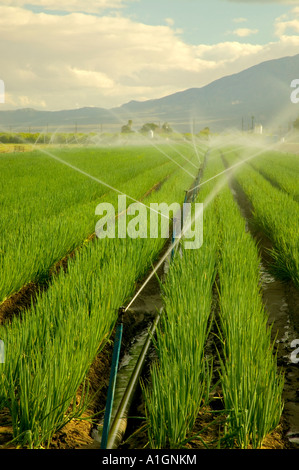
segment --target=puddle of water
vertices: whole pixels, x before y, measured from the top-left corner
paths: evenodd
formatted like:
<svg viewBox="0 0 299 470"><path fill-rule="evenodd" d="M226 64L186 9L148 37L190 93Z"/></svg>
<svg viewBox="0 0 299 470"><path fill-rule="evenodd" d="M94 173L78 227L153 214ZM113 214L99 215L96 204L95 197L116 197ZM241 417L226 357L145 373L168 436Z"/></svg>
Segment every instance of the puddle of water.
<svg viewBox="0 0 299 470"><path fill-rule="evenodd" d="M262 288L263 287L265 288L268 284L275 283L275 279L266 269L262 263L260 263L260 272Z"/></svg>

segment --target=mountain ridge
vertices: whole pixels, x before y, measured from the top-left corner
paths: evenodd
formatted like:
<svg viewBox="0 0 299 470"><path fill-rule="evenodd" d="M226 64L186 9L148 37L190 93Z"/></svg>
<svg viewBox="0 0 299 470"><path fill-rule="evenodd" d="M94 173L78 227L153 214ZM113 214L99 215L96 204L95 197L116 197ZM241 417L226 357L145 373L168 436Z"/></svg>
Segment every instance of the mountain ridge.
<svg viewBox="0 0 299 470"><path fill-rule="evenodd" d="M214 130L218 131L233 127L240 129L241 125L247 129L255 122L266 126L280 126L287 127L299 115L299 108L291 102L290 97L292 90L290 86L292 80L299 77L299 54L292 56L287 56L277 59L270 59L236 73L219 78L201 87L193 87L159 98L141 101L133 99L121 106L108 109L94 106L71 109L64 109L56 111L36 110L32 108L22 108L15 110L0 111L0 125L2 129L10 129L19 130L26 127L34 127L38 130L44 130L49 127L73 128L85 128L95 126L97 130L110 127L119 128L131 118L136 125L141 125L146 122L168 122L180 131L190 131L190 126L196 126L198 131L203 127L209 126Z"/></svg>

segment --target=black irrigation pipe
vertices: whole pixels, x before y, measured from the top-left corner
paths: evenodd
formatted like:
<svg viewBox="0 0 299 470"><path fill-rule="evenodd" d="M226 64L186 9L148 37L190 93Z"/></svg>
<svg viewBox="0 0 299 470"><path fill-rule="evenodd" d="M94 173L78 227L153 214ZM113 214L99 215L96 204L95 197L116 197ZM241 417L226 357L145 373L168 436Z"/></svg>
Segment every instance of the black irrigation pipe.
<svg viewBox="0 0 299 470"><path fill-rule="evenodd" d="M116 382L117 372L119 361L123 328L123 320L117 325L113 351L111 371L110 374L109 384L107 398L107 404L106 404L104 420L103 431L101 442L101 449L107 449L107 444L110 425L111 416L114 396Z"/></svg>
<svg viewBox="0 0 299 470"><path fill-rule="evenodd" d="M109 437L106 449L114 449L118 448L126 431L128 414L136 390L139 382L139 380L152 339L161 316L161 311L156 317L150 330L132 374L127 387L120 404L109 433Z"/></svg>

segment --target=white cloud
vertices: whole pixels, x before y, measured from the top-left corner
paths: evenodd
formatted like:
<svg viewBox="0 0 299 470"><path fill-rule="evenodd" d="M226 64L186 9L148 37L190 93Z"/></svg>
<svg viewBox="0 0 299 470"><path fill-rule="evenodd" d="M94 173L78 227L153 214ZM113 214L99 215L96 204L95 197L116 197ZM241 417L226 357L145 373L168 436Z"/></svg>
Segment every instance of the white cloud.
<svg viewBox="0 0 299 470"><path fill-rule="evenodd" d="M111 108L133 99L138 100L157 98L192 87L200 87L223 76L238 72L262 61L298 53L299 37L283 35L275 42L263 45L232 41L207 45L203 44L195 45L185 43L176 30L169 26L152 26L143 24L121 16L98 16L75 13L60 16L42 13L34 13L19 7L11 7L0 5L0 55L4 58L0 79L4 80L6 91L6 104L0 106L33 107L52 109L69 109L78 106L95 106Z"/></svg>
<svg viewBox="0 0 299 470"><path fill-rule="evenodd" d="M224 42L219 44L211 45L203 45L196 47L199 53L202 60L213 63L215 67L220 64L224 64L231 63L241 58L250 57L254 57L263 50L263 46L259 45L253 45L248 43L230 42Z"/></svg>
<svg viewBox="0 0 299 470"><path fill-rule="evenodd" d="M242 17L237 17L239 18L234 18L232 21L235 23L243 23L248 21L247 19Z"/></svg>
<svg viewBox="0 0 299 470"><path fill-rule="evenodd" d="M45 101L41 99L36 99L32 98L32 96L21 95L15 96L9 93L6 93L5 97L5 101L7 105L14 107L20 107L24 108L29 107L35 107L38 109L46 109L47 106Z"/></svg>
<svg viewBox="0 0 299 470"><path fill-rule="evenodd" d="M258 29L243 28L239 28L229 33L235 35L239 37L247 37L251 35L256 34L258 33Z"/></svg>
<svg viewBox="0 0 299 470"><path fill-rule="evenodd" d="M275 32L276 36L280 37L284 36L288 31L289 35L291 33L299 33L299 7L294 7L289 14L285 14L277 18L275 24Z"/></svg>
<svg viewBox="0 0 299 470"><path fill-rule="evenodd" d="M115 84L113 80L108 77L107 74L99 72L88 70L84 70L70 67L70 72L74 75L74 80L70 80L74 83L78 83L76 85L88 88L101 89L109 89L113 88Z"/></svg>
<svg viewBox="0 0 299 470"><path fill-rule="evenodd" d="M299 19L294 19L296 20L293 20L282 22L276 24L276 32L275 30L276 35L280 37L280 36L284 35L287 30L290 32L299 33Z"/></svg>
<svg viewBox="0 0 299 470"><path fill-rule="evenodd" d="M173 26L175 22L173 18L165 18L165 21L168 26Z"/></svg>

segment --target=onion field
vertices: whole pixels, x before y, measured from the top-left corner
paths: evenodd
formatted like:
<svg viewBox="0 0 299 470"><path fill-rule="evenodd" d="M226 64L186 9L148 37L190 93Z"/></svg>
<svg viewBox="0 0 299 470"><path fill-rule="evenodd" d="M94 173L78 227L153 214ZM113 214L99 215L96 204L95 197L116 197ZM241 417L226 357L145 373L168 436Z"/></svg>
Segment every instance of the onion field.
<svg viewBox="0 0 299 470"><path fill-rule="evenodd" d="M86 442L92 442L91 427L100 426L98 413L86 415L96 398L105 403L111 360L108 351L112 344L120 308L128 304L171 242L172 236L124 238L98 238L94 231L99 218L95 210L101 202L117 207L119 195L127 195L127 205L138 201L148 209L146 233L151 222L150 204L184 204L190 187L196 189L189 200L192 211L197 203L203 203L203 245L197 249L184 249L184 238L175 247L167 269L158 284L162 305L161 318L154 335L150 362L140 381L139 399L142 403L142 412L132 438L126 434L130 448L165 449L231 448L235 449L288 448L287 429L284 423L286 374L296 366L287 359L280 360L278 339L283 335L269 319L270 310L263 297L262 256L267 253L267 272L289 289L295 299L299 290L299 156L245 147L215 147L199 141L117 147L55 148L50 151L37 150L21 154L3 154L0 158L0 338L5 348L5 361L0 362L0 447L52 449L70 424L88 420L90 425ZM16 297L22 302L23 288L34 284L34 295L21 309L13 307ZM90 375L98 367L98 381L105 385L95 390ZM256 237L257 231L268 241L264 248ZM250 218L244 215L243 205L251 208ZM5 309L8 304L12 313L6 318ZM296 320L292 326L296 335L299 324ZM120 224L121 213L114 223ZM82 448L80 441L73 448Z"/></svg>

